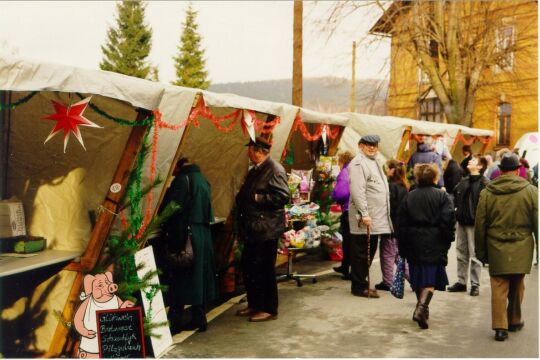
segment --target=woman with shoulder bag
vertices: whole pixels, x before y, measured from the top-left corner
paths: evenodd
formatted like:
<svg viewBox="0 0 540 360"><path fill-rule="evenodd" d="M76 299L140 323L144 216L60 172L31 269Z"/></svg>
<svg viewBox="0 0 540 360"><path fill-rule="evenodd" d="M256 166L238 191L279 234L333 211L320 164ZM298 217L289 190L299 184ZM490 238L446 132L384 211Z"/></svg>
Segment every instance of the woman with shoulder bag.
<svg viewBox="0 0 540 360"><path fill-rule="evenodd" d="M448 262L448 251L454 238L455 226L455 218L453 204L446 192L436 187L440 173L436 164L417 164L414 168L414 174L418 187L410 192L400 208L399 217L398 246L400 255L408 260L410 283L417 296L417 304L412 318L423 329L428 329L429 305L435 290L444 291L448 283L448 279L445 268Z"/></svg>
<svg viewBox="0 0 540 360"><path fill-rule="evenodd" d="M177 203L181 207L162 225L164 236L164 252L162 262L167 263L164 272L165 281L169 286L167 300L169 307L168 317L171 324L171 332L176 333L182 330L192 330L198 328L200 332L207 329L206 305L216 299L217 295L216 273L214 255L214 248L210 225L213 220L213 212L211 204L211 190L210 185L197 165L189 163L187 158L183 157L178 162L174 171L174 179L163 200L162 210L171 202ZM187 315L184 311L184 305L191 305L191 319L187 319ZM191 243L193 254L192 259L184 253L189 251L189 243Z"/></svg>

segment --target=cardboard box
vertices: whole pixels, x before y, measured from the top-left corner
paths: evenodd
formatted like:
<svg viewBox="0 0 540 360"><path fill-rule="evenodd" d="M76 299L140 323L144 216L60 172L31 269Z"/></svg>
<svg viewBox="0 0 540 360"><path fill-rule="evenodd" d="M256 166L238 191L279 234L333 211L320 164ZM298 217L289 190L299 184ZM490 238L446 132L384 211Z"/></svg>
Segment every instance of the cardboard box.
<svg viewBox="0 0 540 360"><path fill-rule="evenodd" d="M15 199L8 200L0 200L0 238L4 238L20 236L25 236L26 232L25 219L23 206L22 202Z"/></svg>

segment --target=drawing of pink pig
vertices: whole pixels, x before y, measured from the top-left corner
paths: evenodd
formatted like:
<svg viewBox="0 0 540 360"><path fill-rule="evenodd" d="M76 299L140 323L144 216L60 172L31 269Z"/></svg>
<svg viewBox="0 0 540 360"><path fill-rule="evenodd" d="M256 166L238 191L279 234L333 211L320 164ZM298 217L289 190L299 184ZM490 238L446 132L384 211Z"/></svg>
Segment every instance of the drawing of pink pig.
<svg viewBox="0 0 540 360"><path fill-rule="evenodd" d="M108 271L104 273L93 275L88 274L84 278L84 291L80 294L81 303L74 316L73 323L77 332L81 335L81 339L78 351L78 358L99 358L99 347L96 333L97 329L97 324L96 311L116 309L120 308L133 307L134 303L128 300L123 302L119 297L114 294L118 290L118 285L113 282L112 273Z"/></svg>

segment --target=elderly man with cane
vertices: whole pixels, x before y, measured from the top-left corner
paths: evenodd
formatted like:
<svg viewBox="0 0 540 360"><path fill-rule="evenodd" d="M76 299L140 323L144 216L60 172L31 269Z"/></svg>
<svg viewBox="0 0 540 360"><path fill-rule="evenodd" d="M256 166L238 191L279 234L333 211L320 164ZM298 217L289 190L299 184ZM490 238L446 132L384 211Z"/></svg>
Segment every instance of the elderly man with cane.
<svg viewBox="0 0 540 360"><path fill-rule="evenodd" d="M379 238L383 240L390 237L392 232L392 225L390 217L389 189L386 177L382 168L382 164L377 158L380 137L376 135L367 135L362 137L359 143L360 152L351 162L349 166L350 188L349 218L351 237L350 251L351 269L351 292L354 296L378 298L379 296L376 290L369 287L369 268L376 251Z"/></svg>

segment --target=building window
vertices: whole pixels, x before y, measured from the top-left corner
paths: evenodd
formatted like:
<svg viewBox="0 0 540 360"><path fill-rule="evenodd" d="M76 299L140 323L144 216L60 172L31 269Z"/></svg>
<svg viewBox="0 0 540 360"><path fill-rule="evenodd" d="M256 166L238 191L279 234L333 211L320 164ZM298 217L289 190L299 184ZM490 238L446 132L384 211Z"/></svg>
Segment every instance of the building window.
<svg viewBox="0 0 540 360"><path fill-rule="evenodd" d="M429 53L430 55L437 64L438 66L439 56L439 48L438 43L436 40L432 39L430 39L429 44Z"/></svg>
<svg viewBox="0 0 540 360"><path fill-rule="evenodd" d="M495 67L495 72L504 72L513 70L514 60L515 34L515 27L512 25L508 25L500 27L496 30L496 51L499 55Z"/></svg>
<svg viewBox="0 0 540 360"><path fill-rule="evenodd" d="M420 100L419 107L419 116L420 120L423 120L442 123L444 120L444 112L441 103L437 97L431 97L433 98L428 98Z"/></svg>
<svg viewBox="0 0 540 360"><path fill-rule="evenodd" d="M510 129L511 123L512 105L509 103L501 103L498 107L498 131L497 144L503 146L501 145L506 145L506 146L510 145Z"/></svg>
<svg viewBox="0 0 540 360"><path fill-rule="evenodd" d="M418 83L421 84L429 84L430 82L430 80L428 74L424 71L422 70L420 66L418 66L417 69L417 75Z"/></svg>

